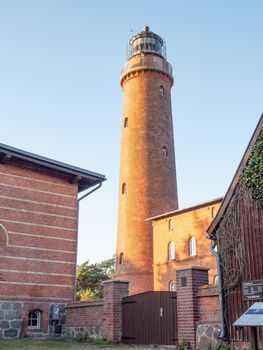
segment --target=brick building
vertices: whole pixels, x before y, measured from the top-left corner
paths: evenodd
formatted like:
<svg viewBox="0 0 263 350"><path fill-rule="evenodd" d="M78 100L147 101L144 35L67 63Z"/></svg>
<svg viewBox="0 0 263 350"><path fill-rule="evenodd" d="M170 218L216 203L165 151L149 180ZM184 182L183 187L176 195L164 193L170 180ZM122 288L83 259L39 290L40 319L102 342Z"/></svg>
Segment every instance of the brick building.
<svg viewBox="0 0 263 350"><path fill-rule="evenodd" d="M78 208L78 193L96 185L100 186L106 178L102 175L20 150L0 143L0 317L0 337L16 337L25 332L34 332L49 333L55 331L52 326L61 322L61 318L65 304L73 300L74 296L74 285L76 269Z"/></svg>
<svg viewBox="0 0 263 350"><path fill-rule="evenodd" d="M210 284L217 284L217 273L216 262L213 255L210 252L210 242L207 238L206 234L206 230L209 224L213 219L221 204L222 198L218 198L192 207L177 210L160 215L151 219L153 226L153 261L154 291L176 290L176 270L185 267L196 266L209 268L208 276Z"/></svg>

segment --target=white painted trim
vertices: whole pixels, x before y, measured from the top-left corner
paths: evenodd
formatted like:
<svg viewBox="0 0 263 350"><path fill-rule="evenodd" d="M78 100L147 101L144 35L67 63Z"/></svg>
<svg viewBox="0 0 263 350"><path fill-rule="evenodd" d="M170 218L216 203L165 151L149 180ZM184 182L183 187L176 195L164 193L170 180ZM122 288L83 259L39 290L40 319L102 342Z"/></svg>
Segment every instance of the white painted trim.
<svg viewBox="0 0 263 350"><path fill-rule="evenodd" d="M69 285L50 284L44 283L37 283L21 282L5 281L1 281L0 279L0 284L4 284L19 285L25 285L40 286L57 287L69 288L73 288L73 286L71 284Z"/></svg>
<svg viewBox="0 0 263 350"><path fill-rule="evenodd" d="M76 229L66 228L53 226L51 225L40 224L30 223L22 221L17 221L5 219L1 219L1 221L15 223L19 224L23 224L33 226L40 227L53 228L51 229L61 230L72 231L76 232Z"/></svg>
<svg viewBox="0 0 263 350"><path fill-rule="evenodd" d="M42 202L31 200L21 198L13 197L6 196L0 195L0 198L9 199L17 201L25 202L30 203L42 205L50 206L54 207L63 208L71 210L77 211L76 207L72 207L60 205L44 202Z"/></svg>
<svg viewBox="0 0 263 350"><path fill-rule="evenodd" d="M37 182L49 184L63 187L68 187L69 185L62 184L54 182L42 180L34 178L22 176L21 175L17 175L3 172L0 172L0 175L3 175L8 177L12 177L19 178L32 181L36 181Z"/></svg>
<svg viewBox="0 0 263 350"><path fill-rule="evenodd" d="M63 197L72 198L76 199L76 196L62 194L48 191L43 190L39 190L25 187L21 186L11 185L3 183L0 182L1 187L2 186L14 188L25 190L33 192L43 193L46 194L59 196Z"/></svg>
<svg viewBox="0 0 263 350"><path fill-rule="evenodd" d="M46 275L55 276L70 277L74 277L74 274L62 274L58 273L42 272L37 272L25 270L16 270L4 269L0 269L0 274L1 272L18 273L29 274Z"/></svg>
<svg viewBox="0 0 263 350"><path fill-rule="evenodd" d="M76 221L76 217L63 215L55 214L46 213L42 212L27 210L23 209L19 209L8 207L0 206L0 209L3 209L10 210L18 212L31 213L36 214L49 216L61 218L65 218L72 219Z"/></svg>
<svg viewBox="0 0 263 350"><path fill-rule="evenodd" d="M45 251L61 253L70 254L75 254L75 251L70 251L55 249L47 248L43 248L30 246L26 246L12 245L9 244L8 246L10 247L19 248L27 249L32 250L36 250Z"/></svg>
<svg viewBox="0 0 263 350"><path fill-rule="evenodd" d="M36 234L23 233L19 232L9 231L9 234L19 235L26 236L33 238L36 237L40 238L44 238L58 240L74 242L76 242L76 239L65 238L50 236Z"/></svg>
<svg viewBox="0 0 263 350"><path fill-rule="evenodd" d="M54 260L46 259L31 258L27 257L10 256L0 255L0 258L12 259L19 260L23 260L38 261L52 263L57 263L68 264L75 265L75 262L63 261Z"/></svg>

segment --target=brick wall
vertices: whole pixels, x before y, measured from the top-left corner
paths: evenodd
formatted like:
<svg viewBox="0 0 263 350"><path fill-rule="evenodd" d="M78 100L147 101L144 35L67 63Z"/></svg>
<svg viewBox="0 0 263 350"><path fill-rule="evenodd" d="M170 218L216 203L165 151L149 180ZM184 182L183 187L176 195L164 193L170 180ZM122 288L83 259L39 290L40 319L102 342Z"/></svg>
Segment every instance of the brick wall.
<svg viewBox="0 0 263 350"><path fill-rule="evenodd" d="M30 165L21 161L10 161L10 163L0 164L0 284L0 295L1 301L24 302L23 321L23 332L26 332L28 315L29 310L38 309L41 313L41 323L38 332L48 332L48 310L51 303L64 303L73 300L76 250L77 218L77 184L72 184L61 174L52 173L43 168Z"/></svg>
<svg viewBox="0 0 263 350"><path fill-rule="evenodd" d="M198 321L202 323L212 323L219 324L220 322L220 313L219 309L218 292L218 288L215 286L202 286L198 288L197 296L198 300L198 310L199 316Z"/></svg>
<svg viewBox="0 0 263 350"><path fill-rule="evenodd" d="M66 320L63 332L67 337L77 337L80 333L84 333L91 337L96 338L102 336L103 314L103 300L98 300L96 301L90 301L71 303L67 305L66 310Z"/></svg>
<svg viewBox="0 0 263 350"><path fill-rule="evenodd" d="M103 300L97 300L86 302L69 303L66 308L66 320L63 333L67 337L75 337L81 334L85 334L91 337L95 338L103 336L111 341L118 342L121 340L122 324L122 307L121 305L122 299L128 295L128 282L120 280L110 280L104 282L103 296Z"/></svg>

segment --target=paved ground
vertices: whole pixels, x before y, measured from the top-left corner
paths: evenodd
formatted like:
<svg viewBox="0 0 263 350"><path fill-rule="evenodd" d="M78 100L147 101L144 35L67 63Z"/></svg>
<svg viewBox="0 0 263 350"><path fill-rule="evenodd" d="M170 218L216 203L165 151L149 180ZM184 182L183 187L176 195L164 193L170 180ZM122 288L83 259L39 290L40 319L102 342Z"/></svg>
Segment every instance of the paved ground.
<svg viewBox="0 0 263 350"><path fill-rule="evenodd" d="M95 345L87 343L83 343L70 341L58 340L45 340L21 339L19 340L0 340L0 349L3 350L63 350L61 349L70 350L115 350L113 349L120 350L151 350L158 349L163 350L164 347L150 346L139 346L131 345L133 346L117 345ZM175 349L175 347L165 347L166 350L171 349Z"/></svg>

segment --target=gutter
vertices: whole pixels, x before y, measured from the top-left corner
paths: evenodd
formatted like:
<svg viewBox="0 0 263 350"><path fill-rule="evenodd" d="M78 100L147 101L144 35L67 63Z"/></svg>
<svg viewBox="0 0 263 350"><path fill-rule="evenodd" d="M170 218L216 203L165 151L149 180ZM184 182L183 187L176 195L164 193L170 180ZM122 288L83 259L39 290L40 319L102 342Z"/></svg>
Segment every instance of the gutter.
<svg viewBox="0 0 263 350"><path fill-rule="evenodd" d="M221 330L218 338L221 340L223 340L225 336L226 324L225 325L224 312L224 307L223 290L222 285L223 287L222 274L221 265L221 261L220 257L216 251L215 250L216 245L217 245L215 240L212 240L212 242L210 248L210 252L215 256L217 264L218 277L218 286L219 296L218 294L219 300L220 316Z"/></svg>
<svg viewBox="0 0 263 350"><path fill-rule="evenodd" d="M78 241L79 223L79 202L97 190L102 186L102 181L100 181L98 186L94 188L90 191L85 194L79 198L78 197L77 204L77 229L76 246L76 252L75 265L74 282L74 292L73 299L75 303L76 301L76 277L77 269L76 271L77 265L77 255Z"/></svg>

